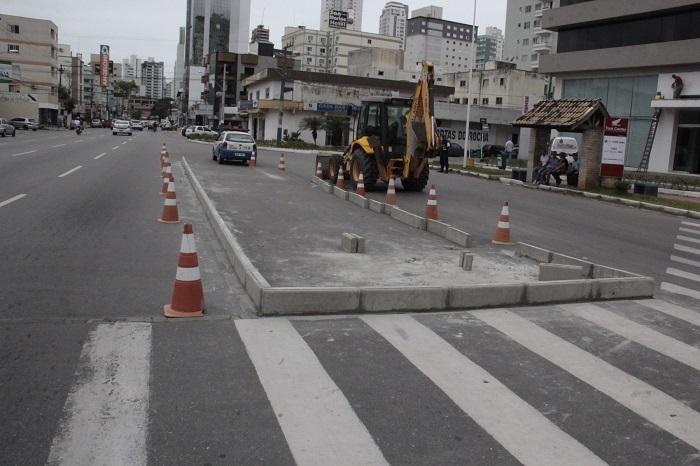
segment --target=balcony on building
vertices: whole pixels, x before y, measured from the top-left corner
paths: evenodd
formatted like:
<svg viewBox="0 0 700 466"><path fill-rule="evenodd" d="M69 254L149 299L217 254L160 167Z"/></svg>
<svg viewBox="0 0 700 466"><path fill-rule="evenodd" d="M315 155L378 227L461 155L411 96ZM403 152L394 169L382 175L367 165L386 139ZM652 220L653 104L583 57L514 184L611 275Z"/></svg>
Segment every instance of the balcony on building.
<svg viewBox="0 0 700 466"><path fill-rule="evenodd" d="M537 52L539 54L543 54L550 53L552 49L551 42L552 41L546 40L542 40L538 43L533 44L532 48L533 52Z"/></svg>

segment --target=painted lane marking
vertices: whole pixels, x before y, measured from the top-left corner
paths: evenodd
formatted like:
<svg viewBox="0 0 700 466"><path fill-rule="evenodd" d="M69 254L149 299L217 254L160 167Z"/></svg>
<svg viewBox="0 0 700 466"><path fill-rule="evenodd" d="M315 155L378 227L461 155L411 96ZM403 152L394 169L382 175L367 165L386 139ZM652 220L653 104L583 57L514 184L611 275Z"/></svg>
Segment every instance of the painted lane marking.
<svg viewBox="0 0 700 466"><path fill-rule="evenodd" d="M119 148L119 146L115 146L117 147L113 147L112 150L115 150Z"/></svg>
<svg viewBox="0 0 700 466"><path fill-rule="evenodd" d="M635 303L645 306L674 317L688 322L698 326L700 326L700 314L696 312L662 300L656 299L651 299L647 300L636 300Z"/></svg>
<svg viewBox="0 0 700 466"><path fill-rule="evenodd" d="M79 140L73 141L76 143L82 142L85 140L81 139Z"/></svg>
<svg viewBox="0 0 700 466"><path fill-rule="evenodd" d="M700 261L696 261L677 256L672 255L670 258L672 262L673 261L700 268Z"/></svg>
<svg viewBox="0 0 700 466"><path fill-rule="evenodd" d="M700 255L700 249L688 247L682 245L674 244L674 249L681 251L690 253L698 255Z"/></svg>
<svg viewBox="0 0 700 466"><path fill-rule="evenodd" d="M26 196L26 194L20 194L4 201L0 202L0 207L2 207L13 202L22 198Z"/></svg>
<svg viewBox="0 0 700 466"><path fill-rule="evenodd" d="M587 448L555 425L540 412L514 393L509 388L432 331L409 316L401 315L364 316L360 318L388 341L447 395L468 415L523 464L581 464L592 465L605 463Z"/></svg>
<svg viewBox="0 0 700 466"><path fill-rule="evenodd" d="M82 168L82 166L78 166L58 176L59 178L64 177Z"/></svg>
<svg viewBox="0 0 700 466"><path fill-rule="evenodd" d="M333 464L388 464L367 429L358 418L350 404L305 341L296 331L288 320L279 317L261 320L237 320L235 324L286 439L296 463L324 465Z"/></svg>
<svg viewBox="0 0 700 466"><path fill-rule="evenodd" d="M530 321L506 310L489 310L487 311L470 311L471 314L505 334L516 342L558 366L654 424L689 444L694 448L700 448L700 414L667 394L538 326Z"/></svg>
<svg viewBox="0 0 700 466"><path fill-rule="evenodd" d="M60 144L58 145L52 146L52 148L55 148L67 145L65 144Z"/></svg>
<svg viewBox="0 0 700 466"><path fill-rule="evenodd" d="M675 238L678 240L685 241L689 242L696 243L700 244L700 239L693 238L679 235Z"/></svg>
<svg viewBox="0 0 700 466"><path fill-rule="evenodd" d="M700 292L695 290L673 284L664 282L662 282L659 289L681 295L686 296L697 299L700 299Z"/></svg>
<svg viewBox="0 0 700 466"><path fill-rule="evenodd" d="M93 158L96 160L100 158L105 155L107 154L105 153L103 153Z"/></svg>
<svg viewBox="0 0 700 466"><path fill-rule="evenodd" d="M75 382L64 405L62 417L50 450L47 464L118 464L147 465L147 439L151 345L151 325L143 323L99 324L89 335L82 349Z"/></svg>
<svg viewBox="0 0 700 466"><path fill-rule="evenodd" d="M698 282L700 282L700 275L680 270L673 268L667 268L665 273L675 276L679 277Z"/></svg>
<svg viewBox="0 0 700 466"><path fill-rule="evenodd" d="M646 347L695 369L700 371L700 348L696 348L630 320L592 304L582 304L560 305L559 307L581 318L613 332Z"/></svg>
<svg viewBox="0 0 700 466"><path fill-rule="evenodd" d="M681 231L694 234L699 234L700 236L700 230L696 230L688 228L684 228L682 227L678 230Z"/></svg>
<svg viewBox="0 0 700 466"><path fill-rule="evenodd" d="M22 155L30 154L36 152L36 150L32 150L32 151L25 152L14 154L11 156L14 157Z"/></svg>
<svg viewBox="0 0 700 466"><path fill-rule="evenodd" d="M700 224L698 223L690 222L686 221L682 221L681 224L683 225L692 226L700 228Z"/></svg>

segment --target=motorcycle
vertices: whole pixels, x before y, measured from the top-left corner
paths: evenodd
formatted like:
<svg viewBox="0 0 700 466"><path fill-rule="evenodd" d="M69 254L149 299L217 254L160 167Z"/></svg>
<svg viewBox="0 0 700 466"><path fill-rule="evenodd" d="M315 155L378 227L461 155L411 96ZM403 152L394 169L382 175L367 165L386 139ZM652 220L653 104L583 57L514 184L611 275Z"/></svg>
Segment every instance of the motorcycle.
<svg viewBox="0 0 700 466"><path fill-rule="evenodd" d="M156 131L157 133L157 127L154 123L154 126L153 124L151 128L155 134Z"/></svg>
<svg viewBox="0 0 700 466"><path fill-rule="evenodd" d="M76 126L75 130L77 135L80 135L82 132L82 126L78 125L79 126Z"/></svg>

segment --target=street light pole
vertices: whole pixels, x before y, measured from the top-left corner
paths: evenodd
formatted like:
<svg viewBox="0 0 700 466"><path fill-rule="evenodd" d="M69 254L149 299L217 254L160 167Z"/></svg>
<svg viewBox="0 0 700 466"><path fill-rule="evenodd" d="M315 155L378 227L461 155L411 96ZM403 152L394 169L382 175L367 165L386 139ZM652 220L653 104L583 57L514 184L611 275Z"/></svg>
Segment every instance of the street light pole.
<svg viewBox="0 0 700 466"><path fill-rule="evenodd" d="M463 162L463 167L467 167L467 159L469 155L469 142L471 109L472 101L471 103L472 96L471 92L472 78L472 74L474 66L474 57L476 45L476 10L477 0L474 0L474 9L472 27L472 47L470 55L468 80L467 109L465 135L464 155Z"/></svg>
<svg viewBox="0 0 700 466"><path fill-rule="evenodd" d="M283 112L284 108L284 95L285 91L286 69L287 49L291 47L294 44L290 43L283 47L283 57L281 79L281 86L279 104L278 122L277 137L277 146L281 148L282 138Z"/></svg>
<svg viewBox="0 0 700 466"><path fill-rule="evenodd" d="M221 128L224 122L225 114L225 99L226 89L227 85L226 80L227 65L225 64L223 65L222 86L222 90L220 108L219 127Z"/></svg>

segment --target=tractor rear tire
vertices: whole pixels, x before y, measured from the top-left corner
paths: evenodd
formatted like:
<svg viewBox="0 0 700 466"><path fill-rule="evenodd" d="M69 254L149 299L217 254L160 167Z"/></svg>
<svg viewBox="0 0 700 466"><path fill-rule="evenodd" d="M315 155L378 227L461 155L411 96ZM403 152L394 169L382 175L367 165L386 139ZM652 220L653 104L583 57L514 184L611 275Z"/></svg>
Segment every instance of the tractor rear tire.
<svg viewBox="0 0 700 466"><path fill-rule="evenodd" d="M353 153L350 165L350 177L354 188L356 188L360 172L363 174L363 182L366 191L374 191L378 177L378 169L373 155L367 154L363 150L358 148Z"/></svg>
<svg viewBox="0 0 700 466"><path fill-rule="evenodd" d="M335 154L330 157L329 164L329 179L331 184L335 185L337 181L340 167L342 167L343 163L343 156Z"/></svg>
<svg viewBox="0 0 700 466"><path fill-rule="evenodd" d="M404 189L408 191L421 191L427 186L429 178L429 167L426 163L422 170L417 178L410 180L402 178L401 182Z"/></svg>

